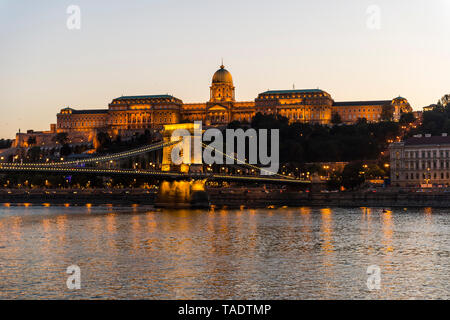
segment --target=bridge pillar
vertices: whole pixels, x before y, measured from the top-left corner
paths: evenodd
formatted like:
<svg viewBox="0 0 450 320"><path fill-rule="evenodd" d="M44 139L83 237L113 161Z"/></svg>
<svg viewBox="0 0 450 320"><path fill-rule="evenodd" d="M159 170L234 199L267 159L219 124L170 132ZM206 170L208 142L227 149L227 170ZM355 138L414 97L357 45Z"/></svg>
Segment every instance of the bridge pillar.
<svg viewBox="0 0 450 320"><path fill-rule="evenodd" d="M172 137L173 131L181 129L189 131L190 135L190 153L191 155L189 163L183 163L180 165L175 165L172 161L171 153L172 153L173 148L177 145L173 145L163 148L162 171L176 171L184 173L195 172L203 172L203 168L202 161L199 161L194 158L194 145L195 143L199 144L201 149L202 135L196 136L194 133L198 131L199 129L202 134L201 125L196 123L180 123L182 124L165 125L162 133L164 144L176 140Z"/></svg>

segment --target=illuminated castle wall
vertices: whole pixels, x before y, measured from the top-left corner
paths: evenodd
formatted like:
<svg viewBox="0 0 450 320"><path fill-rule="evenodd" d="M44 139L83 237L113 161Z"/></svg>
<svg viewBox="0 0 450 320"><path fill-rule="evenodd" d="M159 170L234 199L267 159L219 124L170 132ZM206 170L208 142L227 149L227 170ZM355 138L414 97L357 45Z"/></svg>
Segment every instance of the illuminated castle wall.
<svg viewBox="0 0 450 320"><path fill-rule="evenodd" d="M380 120L383 106L388 105L392 106L394 110L394 120L399 120L401 112L411 112L412 108L406 99L401 97L389 100L365 101L335 102L329 93L319 89L285 90L277 90L260 93L254 101L239 102L235 100L235 89L231 74L223 65L213 74L209 101L202 103L185 103L181 100L170 95L123 96L115 99L110 103L108 109L92 110L77 110L70 108L64 108L57 115L56 133L67 132L73 141L91 141L98 131L108 132L112 136L120 135L124 137L130 136L137 132L149 129L161 130L163 125L189 121L201 121L206 125L225 125L233 120L250 122L253 116L257 113L282 115L288 118L290 122L301 122L325 124L329 124L334 113L339 114L343 123L352 124L362 117L372 123ZM27 137L21 136L21 141L25 141Z"/></svg>

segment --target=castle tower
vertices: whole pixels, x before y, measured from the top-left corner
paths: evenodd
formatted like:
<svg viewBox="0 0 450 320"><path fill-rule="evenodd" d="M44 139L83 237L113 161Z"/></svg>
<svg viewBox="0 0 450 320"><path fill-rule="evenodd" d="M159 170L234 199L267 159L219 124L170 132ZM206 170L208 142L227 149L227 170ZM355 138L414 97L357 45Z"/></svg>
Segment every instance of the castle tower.
<svg viewBox="0 0 450 320"><path fill-rule="evenodd" d="M206 125L218 125L225 124L231 121L232 117L232 111L235 100L235 89L232 78L231 73L225 69L224 65L222 64L219 69L214 74L212 80L212 84L210 88L210 99L207 105Z"/></svg>
<svg viewBox="0 0 450 320"><path fill-rule="evenodd" d="M233 86L233 82L232 77L230 72L225 69L224 65L221 65L219 70L217 70L213 76L212 80L212 84L210 88L210 102L235 102L235 87Z"/></svg>

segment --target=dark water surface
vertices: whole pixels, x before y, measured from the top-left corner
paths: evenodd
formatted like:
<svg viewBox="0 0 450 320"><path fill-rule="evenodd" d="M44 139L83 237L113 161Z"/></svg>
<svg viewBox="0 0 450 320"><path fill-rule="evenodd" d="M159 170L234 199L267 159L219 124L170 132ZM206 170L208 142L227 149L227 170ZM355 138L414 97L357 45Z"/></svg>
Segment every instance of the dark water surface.
<svg viewBox="0 0 450 320"><path fill-rule="evenodd" d="M448 210L430 209L410 209L383 213L381 209L301 208L242 210L169 210L157 211L145 208L24 206L14 207L2 206L0 210L0 298L15 299L49 298L184 299L418 299L450 298L450 216ZM66 285L66 267L77 264L81 269L81 290L70 291ZM369 291L367 285L367 268L371 265L378 265L381 271L381 290Z"/></svg>

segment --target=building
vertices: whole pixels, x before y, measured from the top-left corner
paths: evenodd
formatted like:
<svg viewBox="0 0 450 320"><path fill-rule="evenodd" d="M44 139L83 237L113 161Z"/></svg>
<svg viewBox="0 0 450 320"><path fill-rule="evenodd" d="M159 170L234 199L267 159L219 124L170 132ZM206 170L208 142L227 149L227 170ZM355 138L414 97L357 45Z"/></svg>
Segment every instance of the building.
<svg viewBox="0 0 450 320"><path fill-rule="evenodd" d="M423 112L433 111L437 106L436 104L434 104L427 106L423 107Z"/></svg>
<svg viewBox="0 0 450 320"><path fill-rule="evenodd" d="M56 125L51 123L49 131L39 131L29 130L25 133L20 132L16 134L16 138L12 144L12 147L19 147L17 146L25 147L29 147L36 146L43 147L55 144L54 143L53 138L56 133Z"/></svg>
<svg viewBox="0 0 450 320"><path fill-rule="evenodd" d="M127 137L146 130L161 130L164 125L186 122L201 121L207 126L214 126L225 125L233 121L250 122L253 116L257 113L282 115L288 118L290 122L302 122L324 124L329 124L334 113L338 113L344 123L350 124L364 118L371 122L379 121L384 107L392 108L395 120L399 120L401 112L411 112L412 108L406 99L401 97L390 100L335 102L329 93L319 89L283 90L270 90L259 94L254 101L236 101L235 89L231 73L223 65L214 73L210 89L210 98L207 102L195 103L185 103L181 100L170 95L152 95L124 96L113 99L107 109L87 110L78 110L67 107L61 110L57 115L57 120L55 133L67 132L71 141L93 141L99 131L107 132L112 136L118 136ZM17 140L16 145L24 146L25 137Z"/></svg>
<svg viewBox="0 0 450 320"><path fill-rule="evenodd" d="M442 136L418 135L401 142L391 144L390 148L391 184L395 186L409 187L415 187L423 185L446 186L450 186L450 138L445 132Z"/></svg>

